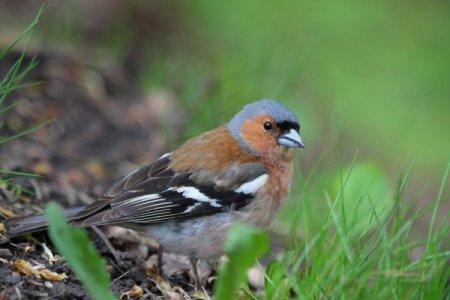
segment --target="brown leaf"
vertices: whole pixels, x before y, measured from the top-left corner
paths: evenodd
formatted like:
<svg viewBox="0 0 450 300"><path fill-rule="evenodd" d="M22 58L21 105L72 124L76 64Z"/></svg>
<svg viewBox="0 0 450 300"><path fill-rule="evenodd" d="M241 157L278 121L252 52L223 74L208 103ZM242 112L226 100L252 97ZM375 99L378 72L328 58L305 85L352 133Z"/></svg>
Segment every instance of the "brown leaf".
<svg viewBox="0 0 450 300"><path fill-rule="evenodd" d="M5 225L2 223L0 223L0 234L4 235L6 231L5 230Z"/></svg>
<svg viewBox="0 0 450 300"><path fill-rule="evenodd" d="M144 291L141 286L135 285L134 284L130 291L129 290L126 294L130 296L131 297L136 298L141 297L144 293Z"/></svg>
<svg viewBox="0 0 450 300"><path fill-rule="evenodd" d="M51 271L47 269L43 269L39 270L32 267L32 265L28 262L22 259L18 259L14 261L12 266L14 270L20 273L27 275L32 275L36 277L36 278L40 278L42 277L47 280L54 281L60 281L68 277L65 273L61 273L61 274Z"/></svg>
<svg viewBox="0 0 450 300"><path fill-rule="evenodd" d="M0 206L0 214L1 214L7 218L12 218L17 216L14 212L6 208L1 205Z"/></svg>
<svg viewBox="0 0 450 300"><path fill-rule="evenodd" d="M64 273L58 273L51 271L47 269L43 269L39 271L40 275L47 280L54 281L60 281L65 279L69 277Z"/></svg>
<svg viewBox="0 0 450 300"><path fill-rule="evenodd" d="M33 275L38 278L42 277L41 276L40 272L32 267L31 264L26 261L22 259L18 259L14 261L12 266L14 270L20 273L27 275Z"/></svg>

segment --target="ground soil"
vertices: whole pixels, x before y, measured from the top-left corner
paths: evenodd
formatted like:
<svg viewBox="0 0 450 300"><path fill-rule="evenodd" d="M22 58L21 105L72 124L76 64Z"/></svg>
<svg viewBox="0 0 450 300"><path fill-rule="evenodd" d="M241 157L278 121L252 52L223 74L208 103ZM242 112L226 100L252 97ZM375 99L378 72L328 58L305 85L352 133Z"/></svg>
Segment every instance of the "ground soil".
<svg viewBox="0 0 450 300"><path fill-rule="evenodd" d="M55 201L66 207L88 204L100 196L109 185L139 165L149 162L165 150L166 142L161 132L155 112L163 112L150 95L143 95L127 80L127 76L119 66L111 65L101 69L95 68L81 58L55 54L51 56L31 53L24 63L31 59L31 55L36 55L41 64L27 77L27 82L42 82L36 86L20 90L9 97L9 101L21 100L15 111L6 116L0 132L1 136L10 136L22 130L49 120L54 120L32 134L11 141L0 148L2 168L19 172L32 172L43 177L14 176L8 185L0 186L0 218L23 215L42 213L47 201ZM52 262L46 257L42 242L46 245L53 254L57 254L45 232L17 238L0 245L0 299L88 299L86 292L64 260ZM131 298L130 290L136 285L143 289L142 298L189 298L194 292L192 276L185 258L169 256L166 277L159 277L154 269L156 248L152 243L141 243L126 231L115 228L105 230L120 257L117 261L103 241L95 233L90 232L93 241L107 261L112 283L110 288L118 297ZM59 274L64 273L69 277L60 281L50 281L15 270L12 263L21 258L34 267L48 269ZM3 75L20 53L14 52L0 63L0 70ZM206 289L210 289L214 274L205 266L203 274L209 278Z"/></svg>

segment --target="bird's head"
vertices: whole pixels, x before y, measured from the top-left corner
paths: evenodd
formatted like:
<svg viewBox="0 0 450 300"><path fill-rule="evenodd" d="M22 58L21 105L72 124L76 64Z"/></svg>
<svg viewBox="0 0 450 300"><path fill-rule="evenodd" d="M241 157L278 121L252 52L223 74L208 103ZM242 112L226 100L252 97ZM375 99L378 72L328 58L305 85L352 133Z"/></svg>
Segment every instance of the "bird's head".
<svg viewBox="0 0 450 300"><path fill-rule="evenodd" d="M292 111L282 104L273 100L264 99L248 104L232 118L228 124L228 128L233 136L243 148L251 154L257 156L262 156L277 153L290 153L292 148L304 148L305 146L299 134L300 125L298 120Z"/></svg>

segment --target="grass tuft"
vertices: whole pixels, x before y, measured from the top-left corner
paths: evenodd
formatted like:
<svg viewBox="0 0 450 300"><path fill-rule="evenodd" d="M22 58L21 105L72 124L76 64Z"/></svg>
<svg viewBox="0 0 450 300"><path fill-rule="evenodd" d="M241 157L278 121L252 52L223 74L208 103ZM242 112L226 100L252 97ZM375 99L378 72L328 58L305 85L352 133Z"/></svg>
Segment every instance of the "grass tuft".
<svg viewBox="0 0 450 300"><path fill-rule="evenodd" d="M441 299L448 295L447 281L449 273L447 266L450 254L445 248L445 240L449 237L450 229L448 222L442 222L438 227L437 213L442 203L449 166L445 170L437 196L431 205L414 210L406 196L411 170L407 170L400 180L397 189L392 196L392 205L385 206L381 211L377 204L378 199L370 189L367 193L362 189L360 194L347 192L353 180L353 175L363 176L361 172L353 173L361 165L353 161L338 190L337 197L333 200L325 187L325 201L316 195L321 185L317 182L304 180L315 188L303 187L307 192L302 193L301 205L295 210L290 205L290 213L282 214L283 219L301 218L306 214L314 214L314 206L323 201L327 204L324 218L319 217L323 212L316 212L321 228L311 224L299 228L298 223L292 222L291 229L295 232L287 250L277 259L278 269L284 270L276 272L276 281L288 283L290 295L285 298L310 299L324 298L417 299ZM345 214L346 220L340 210L339 204L344 203L369 204L370 211L359 210L354 211L367 219L365 230L354 230L357 224L349 221L349 214ZM427 238L418 238L417 234L412 234L413 229L426 212L432 210L432 217L428 222L429 226ZM266 295L276 295L271 288L266 285ZM266 276L273 277L273 267L269 266ZM375 183L384 180L377 175L372 179ZM305 207L310 207L304 212L300 211ZM270 299L280 299L277 295ZM313 222L311 217L308 222Z"/></svg>

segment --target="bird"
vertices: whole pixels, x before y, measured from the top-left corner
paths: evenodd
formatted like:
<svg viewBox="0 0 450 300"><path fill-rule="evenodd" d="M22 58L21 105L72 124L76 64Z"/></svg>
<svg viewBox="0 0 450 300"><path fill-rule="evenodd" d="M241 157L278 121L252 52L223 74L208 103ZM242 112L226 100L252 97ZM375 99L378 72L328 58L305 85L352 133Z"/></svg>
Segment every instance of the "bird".
<svg viewBox="0 0 450 300"><path fill-rule="evenodd" d="M300 125L298 118L289 108L275 100L264 99L246 104L225 124L190 139L173 151L164 154L151 163L135 171L113 184L101 198L86 206L65 210L65 216L72 225L87 228L108 225L115 225L138 231L159 243L158 265L162 268L162 252L169 252L190 257L196 282L199 282L197 267L198 259L216 259L224 254L224 242L227 229L237 222L264 228L270 224L289 192L293 176L294 148L306 148L299 133ZM6 237L11 238L28 233L45 230L48 223L44 215L11 218L5 221Z"/></svg>

